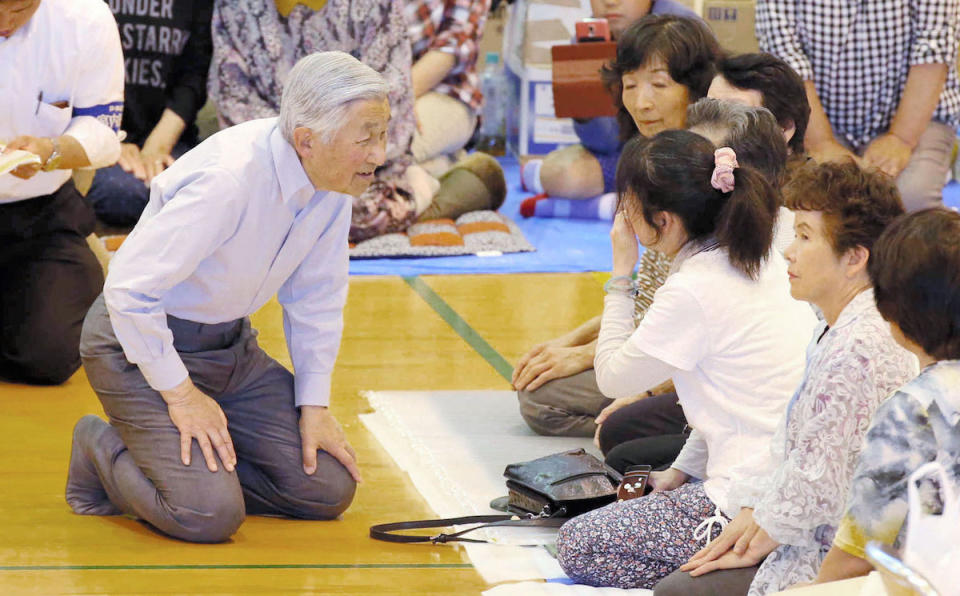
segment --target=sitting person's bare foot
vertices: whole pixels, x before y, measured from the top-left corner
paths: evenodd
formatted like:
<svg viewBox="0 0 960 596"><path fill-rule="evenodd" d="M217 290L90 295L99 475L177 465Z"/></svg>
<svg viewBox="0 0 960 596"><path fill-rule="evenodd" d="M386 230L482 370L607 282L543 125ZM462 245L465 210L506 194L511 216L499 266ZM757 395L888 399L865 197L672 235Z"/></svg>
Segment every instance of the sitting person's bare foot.
<svg viewBox="0 0 960 596"><path fill-rule="evenodd" d="M122 513L109 499L103 487L90 454L101 434L109 425L97 416L88 415L81 418L74 427L72 446L66 488L66 501L74 512L81 515L118 515Z"/></svg>

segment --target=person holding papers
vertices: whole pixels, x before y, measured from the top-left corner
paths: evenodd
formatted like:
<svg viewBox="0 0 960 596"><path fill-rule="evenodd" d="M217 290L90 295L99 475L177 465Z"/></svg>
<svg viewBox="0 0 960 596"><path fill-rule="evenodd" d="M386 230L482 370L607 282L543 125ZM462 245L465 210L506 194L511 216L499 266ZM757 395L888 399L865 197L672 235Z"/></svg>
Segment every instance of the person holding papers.
<svg viewBox="0 0 960 596"><path fill-rule="evenodd" d="M0 380L39 384L61 384L81 366L78 350L83 317L103 286L103 272L85 239L93 230L94 214L71 182L72 169L104 167L117 161L120 153L119 127L123 108L124 65L118 30L107 4L99 0L0 0L0 143L5 144L0 160L24 158L25 162L0 176L0 322Z"/></svg>

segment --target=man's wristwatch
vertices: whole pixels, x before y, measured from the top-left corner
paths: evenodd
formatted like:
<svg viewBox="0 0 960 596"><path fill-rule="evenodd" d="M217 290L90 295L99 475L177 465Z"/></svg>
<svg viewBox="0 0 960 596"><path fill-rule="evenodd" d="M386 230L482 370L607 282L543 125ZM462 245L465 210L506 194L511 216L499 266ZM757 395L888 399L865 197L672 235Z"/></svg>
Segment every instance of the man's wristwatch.
<svg viewBox="0 0 960 596"><path fill-rule="evenodd" d="M52 139L53 151L41 167L41 171L48 172L58 169L62 160L59 143L59 139L55 137Z"/></svg>

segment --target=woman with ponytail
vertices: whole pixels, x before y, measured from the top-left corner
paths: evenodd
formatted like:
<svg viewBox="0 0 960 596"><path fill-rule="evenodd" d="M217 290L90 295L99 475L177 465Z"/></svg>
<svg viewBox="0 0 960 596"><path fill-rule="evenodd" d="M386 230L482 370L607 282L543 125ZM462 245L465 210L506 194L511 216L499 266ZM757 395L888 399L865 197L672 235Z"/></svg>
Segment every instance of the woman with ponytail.
<svg viewBox="0 0 960 596"><path fill-rule="evenodd" d="M610 505L569 521L558 534L558 561L572 579L589 585L650 588L681 565L718 534L733 514L727 498L732 484L772 468L769 444L777 423L803 374L805 348L817 321L810 307L792 298L783 256L771 248L779 201L777 191L754 168L740 165L732 148L715 148L709 140L688 131L665 131L649 139L638 137L626 143L616 174L620 208L611 233L613 248L613 276L609 282L595 360L597 383L606 396L616 398L640 394L671 378L693 432L670 469L650 475L651 495ZM638 327L633 325L633 272L638 259L638 243L674 258L670 273Z"/></svg>

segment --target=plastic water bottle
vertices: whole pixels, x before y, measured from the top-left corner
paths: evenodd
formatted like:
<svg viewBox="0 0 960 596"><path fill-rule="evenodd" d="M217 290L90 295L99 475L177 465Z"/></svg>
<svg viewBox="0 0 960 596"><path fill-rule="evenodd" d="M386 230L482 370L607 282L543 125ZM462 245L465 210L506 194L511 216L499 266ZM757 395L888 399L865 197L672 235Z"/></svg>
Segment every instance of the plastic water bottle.
<svg viewBox="0 0 960 596"><path fill-rule="evenodd" d="M476 145L476 149L498 157L505 154L505 115L504 104L507 99L504 73L497 52L487 52L486 61L481 80L481 89L484 97L482 106L480 131Z"/></svg>

